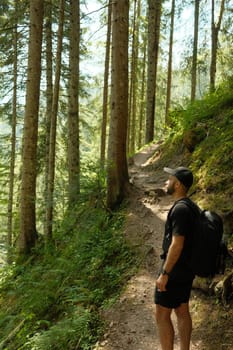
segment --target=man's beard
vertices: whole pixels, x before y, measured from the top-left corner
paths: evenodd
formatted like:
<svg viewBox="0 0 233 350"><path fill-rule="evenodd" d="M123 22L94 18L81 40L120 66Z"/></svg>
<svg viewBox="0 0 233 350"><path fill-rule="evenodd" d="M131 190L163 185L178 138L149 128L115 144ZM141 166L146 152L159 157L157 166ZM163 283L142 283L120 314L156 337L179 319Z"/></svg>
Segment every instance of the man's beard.
<svg viewBox="0 0 233 350"><path fill-rule="evenodd" d="M175 191L175 187L174 184L172 184L168 187L167 188L166 192L168 195L172 195Z"/></svg>

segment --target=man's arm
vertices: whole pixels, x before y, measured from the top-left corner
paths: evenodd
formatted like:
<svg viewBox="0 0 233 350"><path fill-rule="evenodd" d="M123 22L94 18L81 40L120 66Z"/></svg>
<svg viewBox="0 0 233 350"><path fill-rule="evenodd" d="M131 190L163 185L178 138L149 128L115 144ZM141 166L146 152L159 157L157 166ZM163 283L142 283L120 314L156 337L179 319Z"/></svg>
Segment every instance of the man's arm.
<svg viewBox="0 0 233 350"><path fill-rule="evenodd" d="M170 273L178 260L181 254L184 244L185 236L177 235L173 235L172 237L172 241L170 246L168 252L163 268L168 274ZM165 291L166 290L166 286L168 279L169 276L166 274L160 274L159 278L156 280L156 284L157 288L161 291Z"/></svg>

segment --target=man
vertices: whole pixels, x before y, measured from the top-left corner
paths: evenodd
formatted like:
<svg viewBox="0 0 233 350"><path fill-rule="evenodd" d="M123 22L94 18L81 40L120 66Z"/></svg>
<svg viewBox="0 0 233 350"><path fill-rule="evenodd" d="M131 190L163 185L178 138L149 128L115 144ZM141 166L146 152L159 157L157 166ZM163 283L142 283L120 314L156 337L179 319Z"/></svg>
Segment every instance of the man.
<svg viewBox="0 0 233 350"><path fill-rule="evenodd" d="M166 221L164 238L162 247L164 253L160 256L163 260L162 266L156 281L155 298L155 316L162 350L173 350L174 336L174 329L171 317L172 310L174 310L176 315L180 342L180 350L189 350L192 328L192 321L189 309L189 301L194 275L189 266L189 259L191 252L191 245L192 229L195 223L195 219L194 214L184 202L190 200L187 196L188 191L193 182L193 174L188 168L182 167L175 168L177 169L164 168L164 171L170 175L166 183L166 192L174 197L174 204L170 210Z"/></svg>

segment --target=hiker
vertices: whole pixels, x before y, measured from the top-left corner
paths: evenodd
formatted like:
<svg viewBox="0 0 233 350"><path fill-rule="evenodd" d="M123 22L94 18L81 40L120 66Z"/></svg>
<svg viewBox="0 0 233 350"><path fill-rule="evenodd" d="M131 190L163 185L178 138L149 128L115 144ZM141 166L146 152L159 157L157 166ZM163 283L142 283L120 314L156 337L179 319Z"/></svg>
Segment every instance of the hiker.
<svg viewBox="0 0 233 350"><path fill-rule="evenodd" d="M165 232L162 246L163 252L161 256L162 260L162 265L156 282L155 295L155 315L159 338L162 350L172 350L174 342L174 329L171 317L172 310L174 310L177 320L180 344L180 350L189 350L192 330L192 321L189 309L189 301L194 275L188 264L188 260L191 253L191 236L194 225L195 215L184 202L178 202L183 198L187 198L187 193L193 182L193 174L187 167L179 167L175 169L164 168L164 171L170 175L166 183L166 192L174 198L174 204L168 214L167 220L165 226Z"/></svg>

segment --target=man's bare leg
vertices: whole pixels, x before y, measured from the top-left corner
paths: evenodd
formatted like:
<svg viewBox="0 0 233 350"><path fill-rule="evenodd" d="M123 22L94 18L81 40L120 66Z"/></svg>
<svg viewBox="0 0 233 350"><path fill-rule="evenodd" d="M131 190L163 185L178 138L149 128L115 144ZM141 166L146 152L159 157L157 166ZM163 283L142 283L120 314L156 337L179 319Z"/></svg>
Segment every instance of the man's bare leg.
<svg viewBox="0 0 233 350"><path fill-rule="evenodd" d="M156 305L155 308L155 317L157 325L160 342L162 350L173 350L174 336L174 330L173 325L171 319L171 315L172 309L167 308L160 305Z"/></svg>
<svg viewBox="0 0 233 350"><path fill-rule="evenodd" d="M192 329L192 321L191 316L189 310L189 305L188 303L184 303L179 306L179 307L175 309L175 312L177 317L177 321L178 329L180 340L180 350L188 350L190 349L190 345Z"/></svg>

